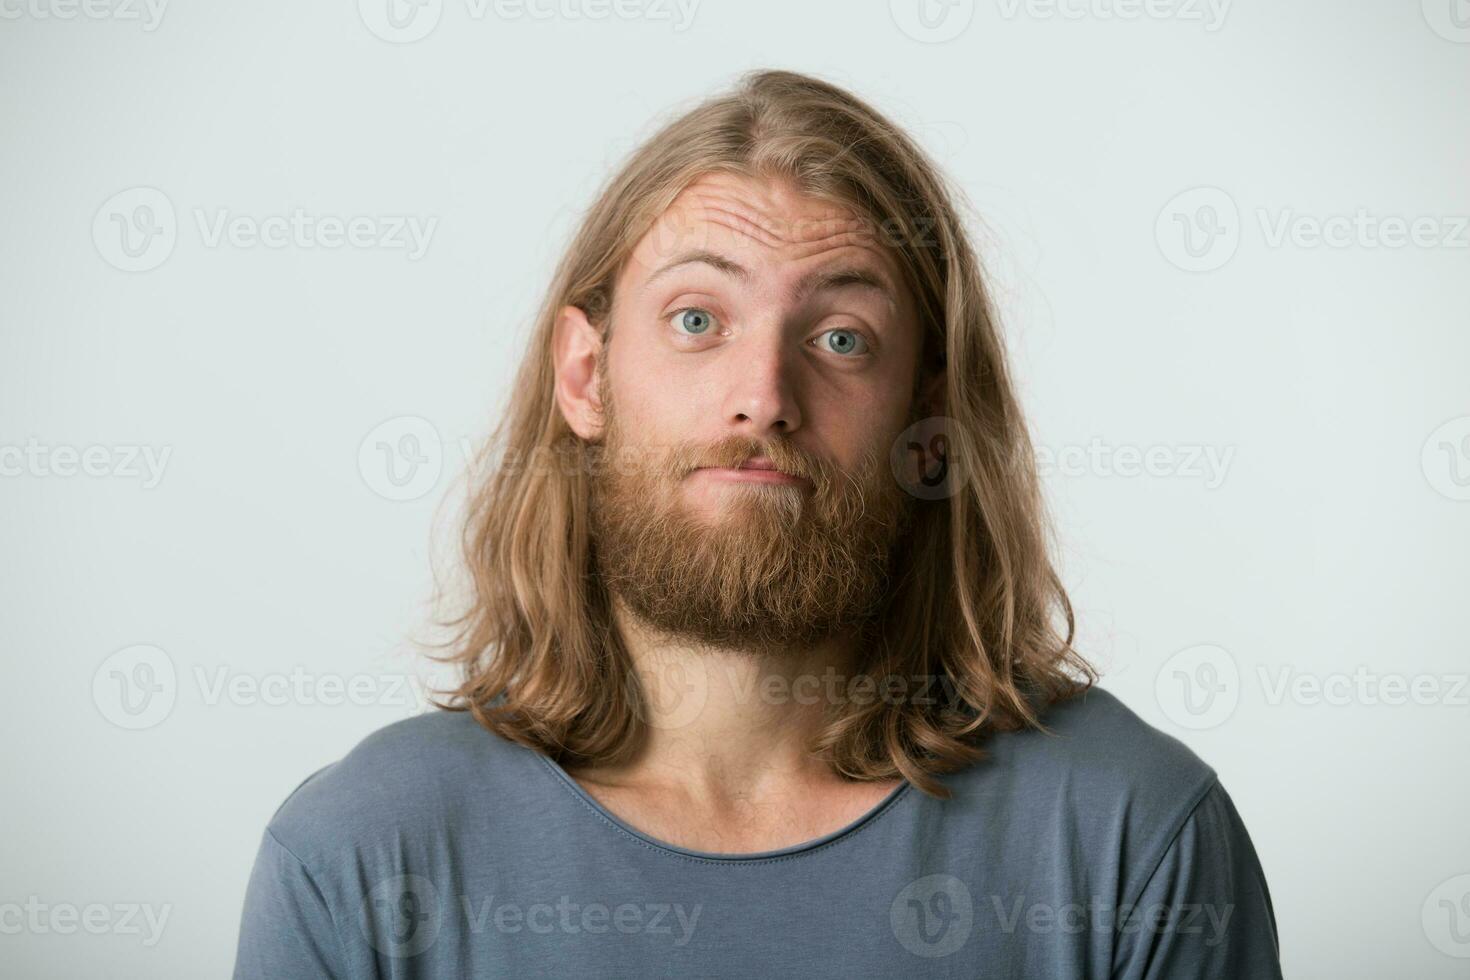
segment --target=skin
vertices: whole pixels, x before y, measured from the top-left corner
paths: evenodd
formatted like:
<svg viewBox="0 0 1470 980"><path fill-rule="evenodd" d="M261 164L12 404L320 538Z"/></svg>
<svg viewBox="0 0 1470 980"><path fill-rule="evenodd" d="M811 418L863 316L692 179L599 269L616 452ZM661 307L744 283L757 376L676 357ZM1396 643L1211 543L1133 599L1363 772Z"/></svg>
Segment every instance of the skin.
<svg viewBox="0 0 1470 980"><path fill-rule="evenodd" d="M873 450L884 454L912 417L921 338L913 305L894 258L868 226L837 205L801 195L790 183L712 173L686 188L638 244L616 282L605 379L598 372L601 331L575 306L561 310L554 336L557 403L575 434L594 443L606 433L602 391L616 404L621 437L652 449L677 443L714 444L726 439L783 440L802 454L850 474ZM791 846L837 830L873 809L900 781L857 782L841 778L805 750L806 739L820 726L822 705L750 696L766 678L822 674L830 666L842 674L854 651L844 635L788 651L713 649L649 628L622 603L615 603L617 623L649 699L648 738L636 757L623 765L568 770L607 809L647 834L680 846L723 853L747 853ZM679 504L710 522L740 521L761 494L810 494L810 487L796 482L758 486L717 470L694 470L678 482ZM940 412L940 375L919 390L919 406L931 415ZM798 284L841 270L871 282L841 281L801 293ZM702 696L696 712L678 697L692 676ZM718 255L723 261L682 261L696 252Z"/></svg>

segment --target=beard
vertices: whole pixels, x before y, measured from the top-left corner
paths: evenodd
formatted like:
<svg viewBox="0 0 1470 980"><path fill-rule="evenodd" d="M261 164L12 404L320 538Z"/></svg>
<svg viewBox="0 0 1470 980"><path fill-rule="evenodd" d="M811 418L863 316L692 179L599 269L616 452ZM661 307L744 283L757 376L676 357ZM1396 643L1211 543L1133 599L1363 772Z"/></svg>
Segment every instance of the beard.
<svg viewBox="0 0 1470 980"><path fill-rule="evenodd" d="M591 445L589 511L595 568L610 595L622 601L646 626L667 636L716 649L765 653L796 652L871 624L887 595L894 546L911 524L914 502L892 475L884 447L871 447L849 473L789 442L732 436L713 444L641 445L627 441L605 387L603 395L604 441ZM810 480L808 485L731 481L709 488L715 512L703 513L689 504L686 477L698 466L737 467L752 456L765 454L780 471Z"/></svg>

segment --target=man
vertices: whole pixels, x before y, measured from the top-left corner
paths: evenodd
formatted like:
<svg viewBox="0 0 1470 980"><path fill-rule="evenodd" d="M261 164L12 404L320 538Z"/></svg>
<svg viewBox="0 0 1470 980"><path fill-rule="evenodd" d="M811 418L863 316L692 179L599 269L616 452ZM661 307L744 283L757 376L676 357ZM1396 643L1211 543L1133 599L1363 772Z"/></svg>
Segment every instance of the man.
<svg viewBox="0 0 1470 980"><path fill-rule="evenodd" d="M301 784L270 819L247 891L236 977L1279 977L1272 901L1244 825L1211 768L1100 690L1072 645L1073 613L1050 562L1033 458L975 256L943 182L911 142L862 102L826 83L790 72L762 72L672 122L635 153L588 213L557 274L464 526L469 589L450 656L464 677L444 710L388 726Z"/></svg>

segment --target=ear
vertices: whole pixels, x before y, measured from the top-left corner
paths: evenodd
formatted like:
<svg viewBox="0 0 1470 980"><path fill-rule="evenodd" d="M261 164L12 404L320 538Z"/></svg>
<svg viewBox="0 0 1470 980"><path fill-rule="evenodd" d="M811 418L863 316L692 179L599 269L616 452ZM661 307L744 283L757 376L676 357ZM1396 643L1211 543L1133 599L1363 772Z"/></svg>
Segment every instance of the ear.
<svg viewBox="0 0 1470 980"><path fill-rule="evenodd" d="M601 331L588 321L585 312L576 306L568 305L559 311L553 332L553 363L555 374L555 394L558 406L569 427L583 440L594 441L601 436L603 427L602 406L598 393L597 361L602 345Z"/></svg>

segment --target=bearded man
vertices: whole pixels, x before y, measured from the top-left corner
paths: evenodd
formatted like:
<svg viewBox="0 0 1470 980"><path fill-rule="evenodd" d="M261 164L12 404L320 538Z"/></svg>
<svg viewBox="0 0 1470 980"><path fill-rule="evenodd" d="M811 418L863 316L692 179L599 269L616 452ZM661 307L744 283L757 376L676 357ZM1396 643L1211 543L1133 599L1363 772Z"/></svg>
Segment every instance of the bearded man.
<svg viewBox="0 0 1470 980"><path fill-rule="evenodd" d="M462 676L439 710L386 727L299 785L270 820L248 885L235 977L1280 977L1275 920L1264 876L1240 816L1211 767L1100 689L1074 642L1073 613L1051 559L1036 466L990 298L952 192L914 142L857 97L794 72L762 71L672 121L633 154L589 210L557 271L501 423L475 471L463 535L467 574L448 656Z"/></svg>

